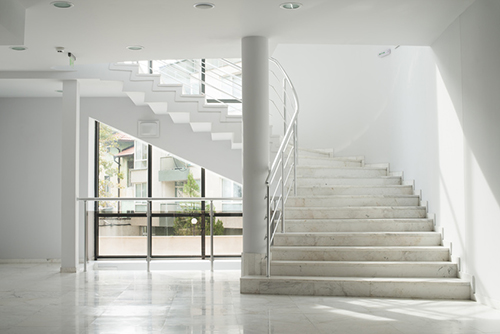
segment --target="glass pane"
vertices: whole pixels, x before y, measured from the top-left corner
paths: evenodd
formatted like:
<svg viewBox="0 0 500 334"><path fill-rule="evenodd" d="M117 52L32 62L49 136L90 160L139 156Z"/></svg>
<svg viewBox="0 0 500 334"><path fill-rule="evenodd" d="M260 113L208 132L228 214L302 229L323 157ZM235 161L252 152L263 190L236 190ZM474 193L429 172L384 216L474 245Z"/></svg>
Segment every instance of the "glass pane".
<svg viewBox="0 0 500 334"><path fill-rule="evenodd" d="M152 222L153 226L152 249L153 256L201 256L201 228L202 218L199 216L191 216L187 217L153 217Z"/></svg>
<svg viewBox="0 0 500 334"><path fill-rule="evenodd" d="M242 252L242 217L214 217L214 256L240 256ZM210 222L208 218L207 221L206 255L210 256Z"/></svg>
<svg viewBox="0 0 500 334"><path fill-rule="evenodd" d="M242 197L242 190L241 185L231 180L222 177L210 171L206 171L206 197ZM224 201L214 201L214 212L229 212L233 213L238 212L242 212L242 201L234 201L229 199Z"/></svg>
<svg viewBox="0 0 500 334"><path fill-rule="evenodd" d="M147 252L147 245L146 218L142 217L99 217L99 235L98 244L99 256L146 256Z"/></svg>
<svg viewBox="0 0 500 334"><path fill-rule="evenodd" d="M133 162L134 150L134 139L126 134L104 124L100 122L99 131L98 174L98 181L99 197L126 197L134 193L128 191L130 179L129 174L129 162ZM121 208L121 204L117 202L101 201L99 204L99 210L106 212L118 212Z"/></svg>

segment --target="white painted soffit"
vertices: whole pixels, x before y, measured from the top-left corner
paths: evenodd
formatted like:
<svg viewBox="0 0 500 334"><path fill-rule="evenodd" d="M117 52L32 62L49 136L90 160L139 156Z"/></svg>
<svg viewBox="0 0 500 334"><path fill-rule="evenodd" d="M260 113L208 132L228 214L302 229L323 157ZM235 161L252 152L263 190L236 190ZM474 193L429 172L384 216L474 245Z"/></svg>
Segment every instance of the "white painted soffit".
<svg viewBox="0 0 500 334"><path fill-rule="evenodd" d="M24 45L25 29L25 7L21 3L16 0L0 0L0 45L7 46L20 46Z"/></svg>

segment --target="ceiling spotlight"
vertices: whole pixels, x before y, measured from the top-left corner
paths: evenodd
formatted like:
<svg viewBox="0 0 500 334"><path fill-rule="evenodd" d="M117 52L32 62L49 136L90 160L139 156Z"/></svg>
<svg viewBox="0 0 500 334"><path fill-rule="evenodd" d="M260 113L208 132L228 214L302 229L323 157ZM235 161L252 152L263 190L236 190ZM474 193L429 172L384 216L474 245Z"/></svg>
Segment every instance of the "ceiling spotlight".
<svg viewBox="0 0 500 334"><path fill-rule="evenodd" d="M70 2L66 1L53 1L55 2L51 2L51 5L57 8L64 9L70 8L74 6L74 4Z"/></svg>
<svg viewBox="0 0 500 334"><path fill-rule="evenodd" d="M27 47L21 46L14 46L9 48L12 50L17 51L23 51L27 50Z"/></svg>
<svg viewBox="0 0 500 334"><path fill-rule="evenodd" d="M134 45L130 46L127 46L127 49L133 51L140 51L144 49L144 47L139 45Z"/></svg>
<svg viewBox="0 0 500 334"><path fill-rule="evenodd" d="M280 8L287 10L296 10L302 7L303 5L301 3L293 2L285 2L287 3L282 3L280 6Z"/></svg>
<svg viewBox="0 0 500 334"><path fill-rule="evenodd" d="M206 10L207 9L211 9L215 7L216 6L212 3L196 3L195 5L194 3L194 8Z"/></svg>

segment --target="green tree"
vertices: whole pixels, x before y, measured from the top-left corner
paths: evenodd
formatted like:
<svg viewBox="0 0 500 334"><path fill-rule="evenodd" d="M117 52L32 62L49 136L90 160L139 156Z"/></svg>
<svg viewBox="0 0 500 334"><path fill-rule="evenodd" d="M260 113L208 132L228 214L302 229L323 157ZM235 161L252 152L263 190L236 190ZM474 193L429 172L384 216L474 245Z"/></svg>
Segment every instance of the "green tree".
<svg viewBox="0 0 500 334"><path fill-rule="evenodd" d="M98 188L99 192L99 197L112 197L111 189L116 188L120 189L124 187L117 182L124 178L113 158L113 154L111 153L114 149L118 150L119 146L117 135L117 132L108 126L101 123L99 127L99 184ZM102 208L110 206L111 202L105 202L101 201L99 205Z"/></svg>
<svg viewBox="0 0 500 334"><path fill-rule="evenodd" d="M201 235L201 223L200 219L201 215L201 202L181 202L182 212L189 213L193 213L193 217L177 217L174 221L174 235ZM190 171L186 182L183 187L183 197L200 197L199 186ZM218 219L214 224L214 235L223 235L224 231L223 222ZM210 235L209 215L207 213L206 218L205 235ZM205 212L210 213L210 208L209 204L205 204ZM195 217L198 221L193 227L192 220Z"/></svg>

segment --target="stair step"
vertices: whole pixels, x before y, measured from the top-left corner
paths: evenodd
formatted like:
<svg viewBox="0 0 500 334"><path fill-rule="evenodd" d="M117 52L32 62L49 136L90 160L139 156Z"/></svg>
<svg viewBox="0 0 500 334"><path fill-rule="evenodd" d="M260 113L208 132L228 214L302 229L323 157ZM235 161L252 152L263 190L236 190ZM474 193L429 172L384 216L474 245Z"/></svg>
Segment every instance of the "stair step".
<svg viewBox="0 0 500 334"><path fill-rule="evenodd" d="M240 281L240 290L242 294L298 295L321 296L369 297L402 298L470 300L470 283L457 278L441 278L437 279L421 278L360 278L310 277L271 276L267 278L263 276L243 276Z"/></svg>
<svg viewBox="0 0 500 334"><path fill-rule="evenodd" d="M427 212L425 207L409 206L390 207L386 206L372 207L358 207L354 206L348 207L316 207L312 208L302 207L287 207L285 214L286 219L324 219L333 218L356 219L371 218L375 219L380 218L426 218Z"/></svg>
<svg viewBox="0 0 500 334"><path fill-rule="evenodd" d="M331 155L330 151L311 149L309 149L298 147L299 156L306 157L316 157L329 158ZM276 149L279 149L279 145L281 144L278 144Z"/></svg>
<svg viewBox="0 0 500 334"><path fill-rule="evenodd" d="M387 169L383 168L369 167L336 167L314 166L297 166L297 173L298 177L319 177L323 178L354 177L372 177L387 176Z"/></svg>
<svg viewBox="0 0 500 334"><path fill-rule="evenodd" d="M410 185L337 185L335 186L299 186L297 189L297 196L314 196L337 195L414 195L413 187Z"/></svg>
<svg viewBox="0 0 500 334"><path fill-rule="evenodd" d="M426 278L456 278L458 273L458 268L455 263L447 262L379 262L339 261L273 261L271 263L271 276L317 276L340 277L403 277Z"/></svg>
<svg viewBox="0 0 500 334"><path fill-rule="evenodd" d="M305 177L303 176L298 178L298 182L297 183L299 187L324 186L352 185L401 185L401 177L397 176L390 176L368 177Z"/></svg>
<svg viewBox="0 0 500 334"><path fill-rule="evenodd" d="M430 231L434 230L433 219L423 219L313 219L309 220L301 219L286 219L285 224L287 232L308 232L312 233L317 232L393 232Z"/></svg>
<svg viewBox="0 0 500 334"><path fill-rule="evenodd" d="M390 195L335 195L333 196L299 196L289 197L287 201L287 207L332 207L355 206L419 206L419 196L413 195L396 195L398 196Z"/></svg>
<svg viewBox="0 0 500 334"><path fill-rule="evenodd" d="M340 167L362 167L363 163L362 160L345 158L335 158L315 157L299 156L298 162L299 166L304 166L315 165L319 166Z"/></svg>
<svg viewBox="0 0 500 334"><path fill-rule="evenodd" d="M274 245L277 246L441 246L441 234L437 232L342 232L320 233L290 233L277 233L274 237Z"/></svg>
<svg viewBox="0 0 500 334"><path fill-rule="evenodd" d="M303 246L272 246L272 260L275 261L450 261L449 249L441 246L433 247L333 247L317 246L313 247Z"/></svg>

